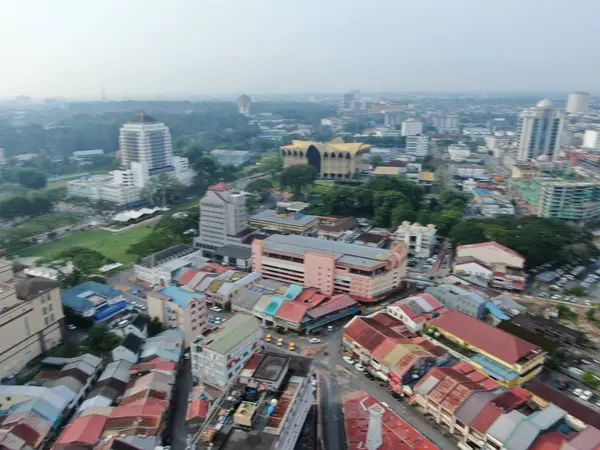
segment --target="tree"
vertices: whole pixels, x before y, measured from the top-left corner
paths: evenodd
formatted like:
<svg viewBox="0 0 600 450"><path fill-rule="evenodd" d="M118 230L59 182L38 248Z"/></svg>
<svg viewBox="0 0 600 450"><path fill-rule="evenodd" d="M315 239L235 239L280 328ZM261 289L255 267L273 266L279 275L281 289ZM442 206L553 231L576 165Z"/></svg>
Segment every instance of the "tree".
<svg viewBox="0 0 600 450"><path fill-rule="evenodd" d="M162 174L151 178L144 187L142 191L141 196L149 201L154 205L165 206L170 203L175 199L181 196L186 187L175 178L168 174Z"/></svg>
<svg viewBox="0 0 600 450"><path fill-rule="evenodd" d="M121 343L121 337L109 331L106 324L94 324L89 330L88 336L85 342L86 346L94 353L105 354L111 351Z"/></svg>
<svg viewBox="0 0 600 450"><path fill-rule="evenodd" d="M148 336L151 337L156 335L163 331L165 329L162 323L158 317L153 317L152 319L148 321Z"/></svg>
<svg viewBox="0 0 600 450"><path fill-rule="evenodd" d="M487 239L481 227L474 221L465 220L458 223L450 230L450 238L454 246L484 242L487 240Z"/></svg>
<svg viewBox="0 0 600 450"><path fill-rule="evenodd" d="M375 168L382 165L383 161L381 156L376 154L377 155L372 155L369 159L371 165Z"/></svg>
<svg viewBox="0 0 600 450"><path fill-rule="evenodd" d="M263 179L258 179L251 182L246 186L246 190L250 192L255 193L259 195L261 201L265 201L269 195L273 186L272 182L270 180L262 178Z"/></svg>
<svg viewBox="0 0 600 450"><path fill-rule="evenodd" d="M280 185L283 187L290 187L296 199L299 199L302 195L304 189L316 180L318 173L314 167L304 164L296 164L298 165L293 165L283 170L280 177Z"/></svg>
<svg viewBox="0 0 600 450"><path fill-rule="evenodd" d="M46 187L47 182L47 178L45 174L41 171L37 169L31 168L20 168L18 172L18 182L24 187L32 189L41 189Z"/></svg>
<svg viewBox="0 0 600 450"><path fill-rule="evenodd" d="M585 384L593 389L597 389L600 385L600 381L592 371L585 371L581 376L581 381Z"/></svg>

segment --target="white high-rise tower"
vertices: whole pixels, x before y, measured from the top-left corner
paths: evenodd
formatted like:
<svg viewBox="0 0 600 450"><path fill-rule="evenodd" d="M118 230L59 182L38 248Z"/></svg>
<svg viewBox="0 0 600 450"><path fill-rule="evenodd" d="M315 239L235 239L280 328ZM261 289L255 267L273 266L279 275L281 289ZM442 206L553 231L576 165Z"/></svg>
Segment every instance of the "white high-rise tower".
<svg viewBox="0 0 600 450"><path fill-rule="evenodd" d="M385 410L380 404L376 403L368 408L369 414L369 422L367 434L366 446L367 450L377 450L381 446L383 442L382 433L382 417L385 412Z"/></svg>
<svg viewBox="0 0 600 450"><path fill-rule="evenodd" d="M570 114L584 114L588 112L589 98L589 94L584 92L574 92L569 94L567 103L566 112Z"/></svg>
<svg viewBox="0 0 600 450"><path fill-rule="evenodd" d="M173 164L172 141L169 129L165 124L144 113L140 113L121 127L119 138L119 146L121 154L121 160L122 166L126 169L131 168L131 163L136 162L143 164L151 174L161 171L168 171L167 168L172 168Z"/></svg>
<svg viewBox="0 0 600 450"><path fill-rule="evenodd" d="M518 161L525 161L544 155L549 159L553 159L557 157L563 132L566 115L563 111L554 109L550 100L544 99L537 103L535 107L525 109L521 112L519 124L518 128L520 137L517 158Z"/></svg>

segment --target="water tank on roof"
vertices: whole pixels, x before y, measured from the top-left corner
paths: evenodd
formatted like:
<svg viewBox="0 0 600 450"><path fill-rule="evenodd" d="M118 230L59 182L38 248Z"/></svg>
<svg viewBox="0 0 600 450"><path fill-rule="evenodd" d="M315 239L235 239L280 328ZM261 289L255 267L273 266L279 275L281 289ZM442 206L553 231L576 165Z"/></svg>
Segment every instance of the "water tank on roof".
<svg viewBox="0 0 600 450"><path fill-rule="evenodd" d="M270 405L272 406L276 406L278 404L278 400L277 399L273 399L270 401Z"/></svg>

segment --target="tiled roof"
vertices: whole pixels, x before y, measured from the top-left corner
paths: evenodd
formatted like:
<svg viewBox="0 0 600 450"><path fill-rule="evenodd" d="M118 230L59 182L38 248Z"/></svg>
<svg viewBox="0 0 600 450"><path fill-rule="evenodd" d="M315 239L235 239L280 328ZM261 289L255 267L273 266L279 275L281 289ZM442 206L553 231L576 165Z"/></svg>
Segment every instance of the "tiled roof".
<svg viewBox="0 0 600 450"><path fill-rule="evenodd" d="M186 418L188 421L192 419L201 418L206 418L210 407L210 402L205 399L200 399L198 400L194 400L189 403Z"/></svg>
<svg viewBox="0 0 600 450"><path fill-rule="evenodd" d="M442 315L430 321L430 324L465 341L470 345L508 363L515 363L531 352L536 351L542 351L539 347L520 338L512 335L457 310L449 310Z"/></svg>
<svg viewBox="0 0 600 450"><path fill-rule="evenodd" d="M396 341L398 343L406 341L406 335L397 332L390 328L390 324L399 324L403 326L401 322L386 314L382 313L372 317L355 317L345 326L343 334L371 352L375 350L384 340L389 339Z"/></svg>
<svg viewBox="0 0 600 450"><path fill-rule="evenodd" d="M56 442L57 445L72 443L80 443L95 444L101 435L107 420L106 416L98 415L89 415L87 416L77 417L70 422L58 438Z"/></svg>
<svg viewBox="0 0 600 450"><path fill-rule="evenodd" d="M198 269L189 269L179 278L179 283L183 284L187 284L199 273L204 273L200 270Z"/></svg>

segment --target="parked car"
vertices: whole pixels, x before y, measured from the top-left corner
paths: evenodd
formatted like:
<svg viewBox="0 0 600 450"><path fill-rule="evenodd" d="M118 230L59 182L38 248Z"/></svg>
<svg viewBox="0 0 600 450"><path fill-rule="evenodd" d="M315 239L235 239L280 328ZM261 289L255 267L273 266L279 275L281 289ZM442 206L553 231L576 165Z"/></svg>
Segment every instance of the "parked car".
<svg viewBox="0 0 600 450"><path fill-rule="evenodd" d="M313 344L320 343L321 341L321 339L317 338L311 338L309 342Z"/></svg>
<svg viewBox="0 0 600 450"><path fill-rule="evenodd" d="M581 400L588 401L592 398L593 394L591 391L587 390L585 390L579 397Z"/></svg>
<svg viewBox="0 0 600 450"><path fill-rule="evenodd" d="M213 306L209 309L215 312L222 312L223 310L223 309L217 306Z"/></svg>
<svg viewBox="0 0 600 450"><path fill-rule="evenodd" d="M69 326L68 324L68 329L71 330L75 330L78 328L75 325L71 324Z"/></svg>
<svg viewBox="0 0 600 450"><path fill-rule="evenodd" d="M359 372L363 372L365 371L365 367L359 363L355 364L354 366Z"/></svg>
<svg viewBox="0 0 600 450"><path fill-rule="evenodd" d="M343 358L345 362L347 362L349 364L354 365L355 363L354 359L352 359L352 358L348 356L344 356Z"/></svg>
<svg viewBox="0 0 600 450"><path fill-rule="evenodd" d="M577 396L578 397L583 393L583 389L577 388L573 390L573 395Z"/></svg>

